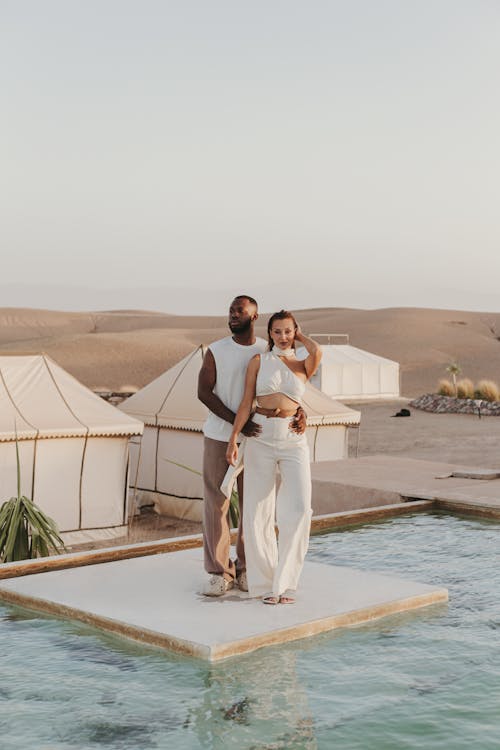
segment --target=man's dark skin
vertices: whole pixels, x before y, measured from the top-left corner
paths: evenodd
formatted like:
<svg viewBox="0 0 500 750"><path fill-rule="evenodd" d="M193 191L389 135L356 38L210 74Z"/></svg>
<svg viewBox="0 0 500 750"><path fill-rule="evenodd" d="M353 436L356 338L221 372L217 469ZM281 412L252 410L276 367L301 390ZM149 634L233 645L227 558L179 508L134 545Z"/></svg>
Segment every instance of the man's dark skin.
<svg viewBox="0 0 500 750"><path fill-rule="evenodd" d="M256 306L245 297L237 297L232 302L229 311L228 325L232 333L233 340L239 345L248 346L254 344L256 339L254 331L255 322L258 318L258 312ZM212 352L208 348L199 374L198 385L198 398L215 415L233 425L236 414L227 408L213 391L216 383L216 365ZM292 429L301 435L306 430L306 416L300 406L292 423ZM262 426L254 422L251 415L241 432L247 437L257 436L262 430Z"/></svg>

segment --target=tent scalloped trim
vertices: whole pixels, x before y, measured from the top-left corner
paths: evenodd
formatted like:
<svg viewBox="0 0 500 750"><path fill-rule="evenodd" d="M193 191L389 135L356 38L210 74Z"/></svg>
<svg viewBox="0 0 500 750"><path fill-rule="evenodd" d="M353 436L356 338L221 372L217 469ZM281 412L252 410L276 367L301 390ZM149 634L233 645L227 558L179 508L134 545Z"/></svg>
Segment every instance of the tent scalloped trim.
<svg viewBox="0 0 500 750"><path fill-rule="evenodd" d="M342 419L342 420L315 418L314 417L307 421L307 427L326 427L336 425L340 426L355 427L359 427L359 419L354 418L351 420ZM160 424L153 420L144 420L144 425L150 427L161 429L169 429L182 431L203 433L203 427L199 426L176 424Z"/></svg>
<svg viewBox="0 0 500 750"><path fill-rule="evenodd" d="M53 439L70 438L119 437L130 437L142 435L142 431L137 430L136 432L124 431L117 432L111 431L98 432L94 431L85 431L69 433L63 432L47 435L41 434L36 432L30 433L26 431L20 431L17 435L13 432L0 434L0 443L20 441L47 440Z"/></svg>

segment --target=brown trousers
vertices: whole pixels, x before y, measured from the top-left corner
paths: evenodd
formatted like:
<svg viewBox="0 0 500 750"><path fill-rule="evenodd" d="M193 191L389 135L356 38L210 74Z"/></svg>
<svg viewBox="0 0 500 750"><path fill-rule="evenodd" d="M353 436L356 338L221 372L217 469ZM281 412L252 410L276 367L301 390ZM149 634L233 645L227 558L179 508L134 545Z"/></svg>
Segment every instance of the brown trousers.
<svg viewBox="0 0 500 750"><path fill-rule="evenodd" d="M223 575L226 580L233 580L245 570L244 544L242 523L243 515L243 471L237 478L240 514L236 550L237 559L234 563L230 558L230 543L229 498L225 498L219 488L229 467L225 456L228 443L204 437L203 471L204 493L204 515L203 526L204 558L205 570L211 574Z"/></svg>

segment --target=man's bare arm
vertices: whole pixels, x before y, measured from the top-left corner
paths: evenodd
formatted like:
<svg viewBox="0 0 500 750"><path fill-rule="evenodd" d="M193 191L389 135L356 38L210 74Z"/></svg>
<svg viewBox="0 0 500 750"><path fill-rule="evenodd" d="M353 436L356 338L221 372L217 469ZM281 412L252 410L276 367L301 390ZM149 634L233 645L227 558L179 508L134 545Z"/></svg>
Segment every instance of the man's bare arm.
<svg viewBox="0 0 500 750"><path fill-rule="evenodd" d="M216 383L216 364L212 352L207 349L198 378L198 398L208 409L223 420L233 424L236 414L226 406L213 391Z"/></svg>

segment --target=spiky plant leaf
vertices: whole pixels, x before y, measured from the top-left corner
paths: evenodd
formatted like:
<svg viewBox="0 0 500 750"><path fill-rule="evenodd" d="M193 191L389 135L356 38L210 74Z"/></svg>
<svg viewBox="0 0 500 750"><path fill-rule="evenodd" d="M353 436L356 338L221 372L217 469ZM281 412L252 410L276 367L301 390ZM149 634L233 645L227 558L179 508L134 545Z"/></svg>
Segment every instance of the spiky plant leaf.
<svg viewBox="0 0 500 750"><path fill-rule="evenodd" d="M239 500L238 491L235 485L232 492L230 500L229 511L231 523L231 528L237 528L239 524L240 517Z"/></svg>
<svg viewBox="0 0 500 750"><path fill-rule="evenodd" d="M46 556L53 552L58 553L65 550L63 541L59 535L57 527L53 519L49 517L28 498L21 495L21 471L18 441L16 432L17 495L4 502L0 508L0 562L13 562L40 556Z"/></svg>
<svg viewBox="0 0 500 750"><path fill-rule="evenodd" d="M52 519L47 516L28 498L23 496L16 498L12 498L5 502L0 510L0 562L11 562L43 556L64 551L64 544Z"/></svg>
<svg viewBox="0 0 500 750"><path fill-rule="evenodd" d="M166 462L176 466L184 469L198 475L198 476L202 476L202 472L184 464L171 460L172 459L163 458L162 460L166 461Z"/></svg>

